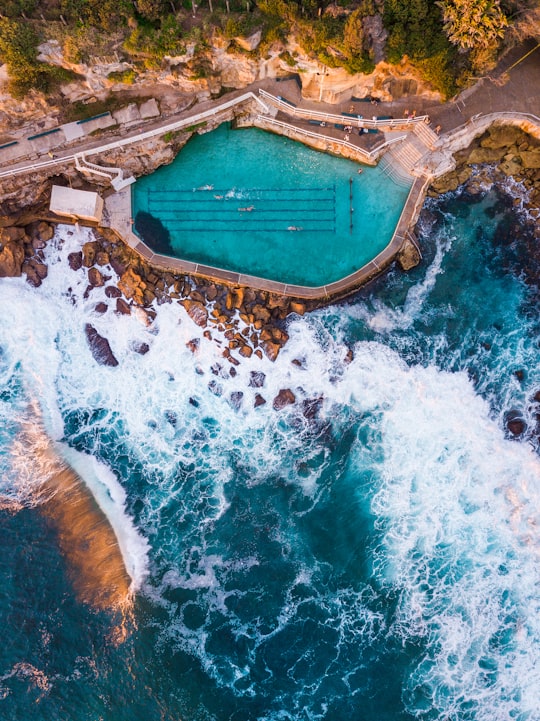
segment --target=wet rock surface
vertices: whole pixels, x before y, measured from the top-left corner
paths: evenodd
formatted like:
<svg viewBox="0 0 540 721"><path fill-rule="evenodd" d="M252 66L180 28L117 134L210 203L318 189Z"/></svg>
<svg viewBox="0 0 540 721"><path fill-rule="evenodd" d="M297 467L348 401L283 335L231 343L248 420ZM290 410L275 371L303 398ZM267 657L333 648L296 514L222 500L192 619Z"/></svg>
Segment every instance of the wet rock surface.
<svg viewBox="0 0 540 721"><path fill-rule="evenodd" d="M123 315L135 314L148 327L156 316L152 306L175 302L183 306L194 325L204 329L204 337L226 346L223 350L223 356L232 367L253 356L275 360L288 339L286 328L287 317L291 314L302 315L316 305L302 301L244 287L223 285L209 279L176 274L151 266L112 232L106 229L94 230L95 239L82 244L81 249L68 254L68 265L70 270L85 277L88 283L85 298L99 289L112 304L96 300L95 313L103 314L109 309ZM12 277L24 275L32 286L39 286L47 274L43 250L55 233L55 224L39 221L34 221L26 226L7 226L0 229L0 277ZM264 381L264 374L253 378L253 385Z"/></svg>
<svg viewBox="0 0 540 721"><path fill-rule="evenodd" d="M85 332L90 349L95 360L101 365L113 367L118 366L118 362L112 351L108 340L99 334L97 330L90 324L86 324L85 328Z"/></svg>

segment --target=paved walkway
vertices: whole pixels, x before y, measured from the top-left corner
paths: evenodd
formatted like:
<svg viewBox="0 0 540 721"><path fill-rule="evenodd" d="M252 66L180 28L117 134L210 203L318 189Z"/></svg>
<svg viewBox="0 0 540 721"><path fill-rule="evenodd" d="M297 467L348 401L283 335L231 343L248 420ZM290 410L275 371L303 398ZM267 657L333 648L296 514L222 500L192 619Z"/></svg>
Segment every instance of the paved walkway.
<svg viewBox="0 0 540 721"><path fill-rule="evenodd" d="M481 79L452 102L427 104L424 98L408 99L372 106L368 103L354 103L354 113L363 112L366 117L377 116L403 117L405 106L416 111L417 115L428 114L433 125L442 125L441 145L445 144L445 137L472 119L483 116L486 124L499 113L508 111L536 116L535 125L540 126L540 44L526 43L507 55L492 75ZM104 223L116 229L136 251L148 260L165 268L200 274L235 284L246 285L296 297L328 299L345 295L378 273L392 261L408 239L409 228L415 221L431 175L427 165L414 182L406 204L389 246L372 262L352 275L334 284L318 288L306 288L268 281L196 264L194 268L185 266L187 262L156 255L133 234L130 221L130 193L125 190L107 199ZM260 88L275 95L282 95L299 107L337 115L351 111L351 100L335 105L302 100L297 83L293 80L282 82L268 79L234 92L217 101L209 100L177 115L147 123L132 133L124 133L120 143L126 144L143 140L145 135L159 135L174 123L180 123L212 114L220 107L234 105L234 100L257 96ZM58 152L57 161L42 160L42 166L71 161L76 153L106 150L102 139L91 142L87 139ZM5 173L28 165L28 160L2 166L0 156L0 177ZM448 158L438 159L439 151L430 153L435 164L443 165ZM342 130L320 128L322 135L329 132L341 135ZM482 125L482 120L477 119L469 126ZM362 148L360 135L356 142Z"/></svg>
<svg viewBox="0 0 540 721"><path fill-rule="evenodd" d="M512 111L540 115L540 45L533 41L528 41L510 51L491 74L481 79L449 103L431 103L421 96L404 98L390 103L380 103L375 107L367 103L355 103L356 109L366 106L366 117L373 115L391 115L402 118L406 108L416 110L418 114L429 114L433 126L441 125L443 134L458 127L475 115L506 111ZM250 91L257 94L260 87L275 95L283 95L300 107L337 114L350 111L350 100L334 105L301 99L300 88L295 80L280 82L275 79L268 78L228 94L225 99L231 99ZM122 129L122 140L137 136L142 131L151 131L190 115L195 110L198 114L225 100L221 97L220 101L209 100L198 104L195 108L187 109L177 115L143 122L133 130ZM105 137L97 139L81 138L80 143L74 142L68 146L55 149L56 158L60 160L81 152L89 153L93 149L103 146ZM14 148L10 148L4 159L0 148L0 170L14 169L28 165L27 149L25 157L18 160ZM33 156L34 163L41 160L38 150Z"/></svg>

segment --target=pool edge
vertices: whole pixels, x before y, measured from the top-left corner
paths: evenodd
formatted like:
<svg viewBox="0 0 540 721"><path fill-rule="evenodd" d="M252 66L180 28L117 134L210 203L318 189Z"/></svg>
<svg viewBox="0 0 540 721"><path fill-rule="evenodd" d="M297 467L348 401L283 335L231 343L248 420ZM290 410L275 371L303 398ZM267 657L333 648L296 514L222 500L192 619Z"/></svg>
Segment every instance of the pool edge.
<svg viewBox="0 0 540 721"><path fill-rule="evenodd" d="M328 301L343 297L353 292L384 271L396 258L404 246L414 242L410 232L416 221L424 200L430 180L428 176L419 176L414 179L389 243L376 257L350 275L326 285L314 287L290 284L250 275L226 270L220 268L154 253L133 231L131 186L105 198L105 209L103 225L114 231L126 244L146 261L163 270L185 273L221 282L231 286L244 286L277 294L285 297L316 301Z"/></svg>

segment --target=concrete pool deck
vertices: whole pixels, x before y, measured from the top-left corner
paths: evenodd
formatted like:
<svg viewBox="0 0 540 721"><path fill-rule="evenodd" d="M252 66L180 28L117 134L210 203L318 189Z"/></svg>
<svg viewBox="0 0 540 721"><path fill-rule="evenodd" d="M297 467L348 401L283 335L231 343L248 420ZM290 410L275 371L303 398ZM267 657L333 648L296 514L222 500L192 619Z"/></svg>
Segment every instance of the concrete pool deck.
<svg viewBox="0 0 540 721"><path fill-rule="evenodd" d="M322 286L314 287L295 285L226 270L206 265L155 253L132 231L131 194L129 187L107 197L105 203L104 216L101 224L112 229L136 252L150 263L168 271L197 275L236 286L245 286L281 295L308 300L326 300L343 296L357 289L384 270L395 258L406 242L415 242L408 236L412 219L417 217L420 205L423 201L429 180L421 176L414 181L389 244L374 259L352 274L335 282Z"/></svg>

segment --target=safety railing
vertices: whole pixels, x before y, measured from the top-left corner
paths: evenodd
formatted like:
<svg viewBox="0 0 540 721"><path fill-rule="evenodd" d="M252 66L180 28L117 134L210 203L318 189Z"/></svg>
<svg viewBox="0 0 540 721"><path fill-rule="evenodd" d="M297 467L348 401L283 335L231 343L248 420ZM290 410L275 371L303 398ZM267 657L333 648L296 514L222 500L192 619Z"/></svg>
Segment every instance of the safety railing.
<svg viewBox="0 0 540 721"><path fill-rule="evenodd" d="M267 116L263 116L259 114L257 117L257 121L264 125L269 125L273 127L279 128L305 136L350 149L363 158L368 162L374 162L376 156L348 141L332 137L324 134L311 131Z"/></svg>
<svg viewBox="0 0 540 721"><path fill-rule="evenodd" d="M270 103L282 109L287 113L295 116L320 120L336 124L351 125L361 128L366 128L379 129L383 127L401 127L418 123L426 123L430 118L426 115L412 117L393 119L388 118L382 119L378 119L375 117L371 119L365 118L360 115L347 114L346 116L339 114L326 113L310 109L300 108L281 98L275 96L262 89L259 89L259 94Z"/></svg>
<svg viewBox="0 0 540 721"><path fill-rule="evenodd" d="M258 114L256 120L264 125L270 125L277 128L287 129L288 131L298 133L298 134L346 147L352 150L363 157L367 162L375 162L382 153L385 150L390 146L403 141L407 136L405 135L393 138L376 147L372 151L368 151L348 141L327 135L322 132L311 131L301 127L267 116Z"/></svg>
<svg viewBox="0 0 540 721"><path fill-rule="evenodd" d="M101 146L89 148L84 151L84 155L96 155L159 136L194 125L233 107L251 100L255 101L265 112L269 112L268 106L254 93L250 91L230 100L219 103L206 110L144 132L125 138L119 139ZM25 173L38 171L54 165L74 162L76 154L81 156L80 152L61 157L52 161L46 160L20 167L11 168L0 172L0 178Z"/></svg>

